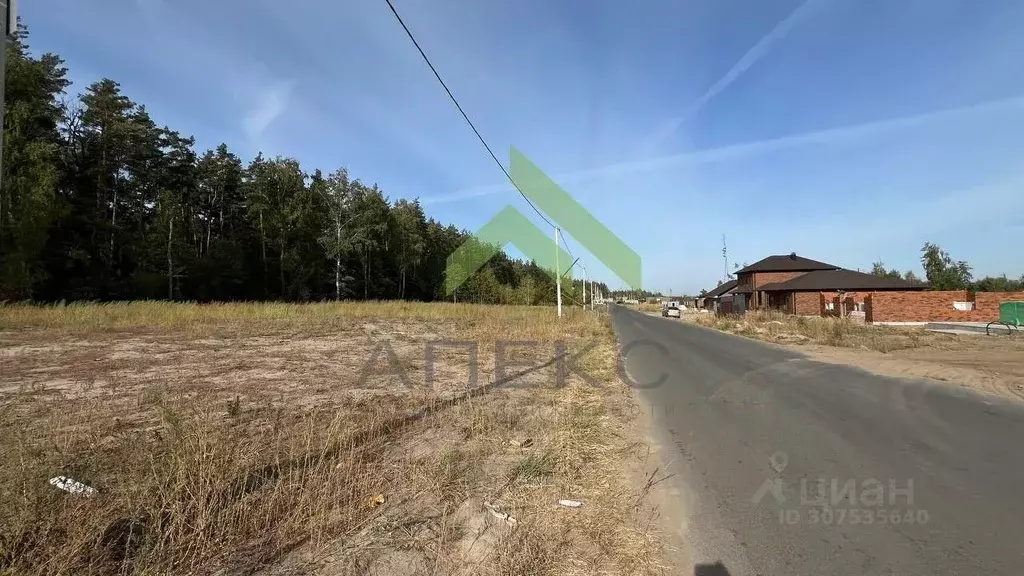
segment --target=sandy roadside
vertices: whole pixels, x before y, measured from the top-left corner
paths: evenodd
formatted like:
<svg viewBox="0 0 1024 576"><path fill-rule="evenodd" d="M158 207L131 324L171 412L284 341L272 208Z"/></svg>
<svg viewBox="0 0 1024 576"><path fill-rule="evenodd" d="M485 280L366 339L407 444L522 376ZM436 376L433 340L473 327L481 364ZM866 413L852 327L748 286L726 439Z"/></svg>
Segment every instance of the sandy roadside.
<svg viewBox="0 0 1024 576"><path fill-rule="evenodd" d="M1018 351L1011 349L972 350L956 353L941 349L922 348L885 353L869 350L812 345L782 344L787 347L805 353L812 359L823 362L850 365L884 376L930 379L1024 402L1024 350ZM984 336L965 336L965 338L987 338Z"/></svg>
<svg viewBox="0 0 1024 576"><path fill-rule="evenodd" d="M892 350L885 352L868 348L854 339L837 346L822 344L793 332L788 324L765 331L760 324L750 331L749 326L725 331L779 345L805 354L813 360L829 363L851 365L879 375L894 377L930 379L1017 401L1024 401L1024 338L1016 337L934 333L917 328L899 330L862 326L857 328L860 339L867 342L875 329L884 338L904 339L913 344L896 344ZM681 320L706 325L709 318L690 313Z"/></svg>

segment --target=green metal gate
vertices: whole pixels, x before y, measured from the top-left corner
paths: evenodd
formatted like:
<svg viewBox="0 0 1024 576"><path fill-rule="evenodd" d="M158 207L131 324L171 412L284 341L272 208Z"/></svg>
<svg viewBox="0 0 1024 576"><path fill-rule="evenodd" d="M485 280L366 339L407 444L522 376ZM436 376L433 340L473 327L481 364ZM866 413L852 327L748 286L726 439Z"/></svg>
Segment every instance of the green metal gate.
<svg viewBox="0 0 1024 576"><path fill-rule="evenodd" d="M1001 303L999 309L999 321L1005 324L1018 327L1024 326L1024 301L1010 301Z"/></svg>

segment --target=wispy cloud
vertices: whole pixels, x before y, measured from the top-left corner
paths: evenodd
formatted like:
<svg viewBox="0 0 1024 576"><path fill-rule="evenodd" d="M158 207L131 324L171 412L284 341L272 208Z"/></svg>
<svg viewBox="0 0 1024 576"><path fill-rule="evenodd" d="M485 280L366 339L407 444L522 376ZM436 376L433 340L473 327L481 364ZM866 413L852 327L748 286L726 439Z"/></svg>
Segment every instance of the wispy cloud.
<svg viewBox="0 0 1024 576"><path fill-rule="evenodd" d="M778 245L802 246L808 238L814 238L814 251L823 254L846 254L849 261L843 263L853 267L859 262L866 266L879 254L895 246L905 247L901 265L894 261L890 263L902 267L915 266L916 254L912 249L927 241L931 241L952 230L972 230L981 233L993 227L1010 227L1021 224L1016 217L1024 207L1024 197L1019 194L1021 178L998 173L991 181L980 185L946 191L939 191L925 201L912 198L893 198L884 210L867 211L847 210L835 210L829 216L813 220L788 230L770 229L755 222L751 223L750 233L772 239ZM1000 211L992 212L990 206L1000 206ZM859 238L855 245L851 245L850 238ZM1010 259L1002 265L1013 264Z"/></svg>
<svg viewBox="0 0 1024 576"><path fill-rule="evenodd" d="M717 81L701 96L687 107L680 115L666 123L654 133L645 146L648 150L656 148L679 129L688 119L702 108L715 97L738 79L749 69L770 52L773 45L784 38L803 19L818 0L806 0L788 16L777 23L775 27L757 42Z"/></svg>
<svg viewBox="0 0 1024 576"><path fill-rule="evenodd" d="M794 147L854 140L895 130L951 121L984 113L1024 110L1024 96L990 101L974 105L947 109L898 118L873 121L855 125L789 135L777 138L734 144L721 147L614 164L594 169L560 174L553 176L560 183L578 182L594 178L638 173L677 167L682 164L687 164L715 162L767 153ZM453 202L510 191L511 184L482 186L463 190L451 194L424 198L424 204L435 204Z"/></svg>
<svg viewBox="0 0 1024 576"><path fill-rule="evenodd" d="M283 81L268 86L259 93L256 103L246 115L243 121L245 130L249 137L254 140L260 138L264 132L287 108L294 86L294 81Z"/></svg>

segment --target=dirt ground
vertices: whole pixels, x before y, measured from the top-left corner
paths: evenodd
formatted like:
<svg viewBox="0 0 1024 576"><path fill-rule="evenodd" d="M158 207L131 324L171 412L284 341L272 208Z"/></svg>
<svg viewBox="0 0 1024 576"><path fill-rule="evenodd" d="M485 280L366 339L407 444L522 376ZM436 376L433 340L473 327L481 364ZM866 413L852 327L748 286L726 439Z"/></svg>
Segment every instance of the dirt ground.
<svg viewBox="0 0 1024 576"><path fill-rule="evenodd" d="M33 312L0 308L0 487L0 573L244 573L401 576L418 574L661 574L662 548L645 486L629 475L647 455L634 433L636 410L631 394L615 377L615 343L606 318L581 312L553 323L547 310L460 306L411 308L361 304L288 309L155 309L138 308ZM66 494L46 483L55 475L66 475L97 489L93 496ZM504 374L496 374L496 345L502 340L534 341L507 345ZM476 343L476 361L466 346L429 345L443 339ZM471 365L477 367L476 387L470 386ZM575 508L558 504L567 499L583 503Z"/></svg>
<svg viewBox="0 0 1024 576"><path fill-rule="evenodd" d="M860 325L832 318L802 318L772 313L749 313L742 317L718 317L708 314L687 314L683 320L758 339L769 341L801 352L818 361L852 365L877 374L889 376L932 379L1002 397L1024 401L1024 337L952 334L927 331L922 328Z"/></svg>
<svg viewBox="0 0 1024 576"><path fill-rule="evenodd" d="M811 345L785 344L807 354L813 359L825 362L849 364L881 375L933 379L995 395L1024 401L1024 338L990 337L983 335L945 335L952 337L947 340L935 340L918 348L904 349L886 353L870 350Z"/></svg>

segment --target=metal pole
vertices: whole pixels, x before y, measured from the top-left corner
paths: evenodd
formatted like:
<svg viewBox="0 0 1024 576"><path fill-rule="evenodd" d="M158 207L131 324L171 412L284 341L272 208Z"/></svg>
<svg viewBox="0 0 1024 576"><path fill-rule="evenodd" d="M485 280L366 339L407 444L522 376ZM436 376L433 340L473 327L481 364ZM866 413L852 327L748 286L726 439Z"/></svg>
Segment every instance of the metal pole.
<svg viewBox="0 0 1024 576"><path fill-rule="evenodd" d="M586 300L587 292L586 288L588 280L588 273L584 267L584 281L582 286L583 290L582 298L583 308L586 309Z"/></svg>
<svg viewBox="0 0 1024 576"><path fill-rule="evenodd" d="M589 275L587 270L584 265L580 264L580 266L584 272L584 281L582 285L582 305L584 310L586 310L587 296L587 286Z"/></svg>
<svg viewBox="0 0 1024 576"><path fill-rule="evenodd" d="M556 289L557 313L559 319L562 315L561 278L561 274L559 268L558 256L559 248L559 229L555 226L555 261Z"/></svg>

